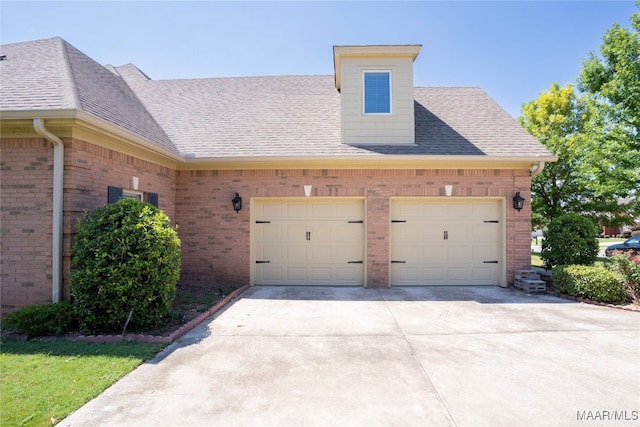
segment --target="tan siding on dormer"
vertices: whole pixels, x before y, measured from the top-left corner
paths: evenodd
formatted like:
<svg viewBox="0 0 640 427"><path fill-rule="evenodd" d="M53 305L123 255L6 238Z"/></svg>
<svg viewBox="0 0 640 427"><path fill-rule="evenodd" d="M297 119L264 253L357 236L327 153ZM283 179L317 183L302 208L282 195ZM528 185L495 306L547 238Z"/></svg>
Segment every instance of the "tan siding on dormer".
<svg viewBox="0 0 640 427"><path fill-rule="evenodd" d="M341 62L341 119L342 127L341 132L342 142L346 144L413 144L415 140L415 133L413 99L413 58L403 57L370 58L354 57L352 58L343 58ZM391 70L391 91L392 99L391 114L364 115L363 110L363 71L370 70Z"/></svg>

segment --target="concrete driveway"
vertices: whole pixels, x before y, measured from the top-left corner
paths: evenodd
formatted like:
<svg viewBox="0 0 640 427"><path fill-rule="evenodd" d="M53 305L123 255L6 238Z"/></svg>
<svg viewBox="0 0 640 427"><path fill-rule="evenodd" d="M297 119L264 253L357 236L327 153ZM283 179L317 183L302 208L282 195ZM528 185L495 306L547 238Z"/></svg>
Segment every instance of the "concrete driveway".
<svg viewBox="0 0 640 427"><path fill-rule="evenodd" d="M64 426L459 426L640 425L640 313L582 304L547 296L530 296L516 290L491 287L398 288L381 290L351 288L253 287L219 314L206 321L62 422Z"/></svg>

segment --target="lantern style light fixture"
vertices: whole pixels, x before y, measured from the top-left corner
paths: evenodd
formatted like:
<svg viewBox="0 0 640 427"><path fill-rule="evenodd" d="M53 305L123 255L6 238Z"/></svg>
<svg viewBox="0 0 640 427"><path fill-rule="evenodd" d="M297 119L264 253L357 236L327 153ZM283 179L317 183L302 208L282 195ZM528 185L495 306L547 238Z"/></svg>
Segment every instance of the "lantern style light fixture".
<svg viewBox="0 0 640 427"><path fill-rule="evenodd" d="M519 211L523 209L525 200L520 194L520 192L516 192L515 196L513 198L513 208Z"/></svg>
<svg viewBox="0 0 640 427"><path fill-rule="evenodd" d="M236 194L235 192L235 197L231 200L233 204L233 208L236 212L237 214L242 208L242 199L237 192Z"/></svg>

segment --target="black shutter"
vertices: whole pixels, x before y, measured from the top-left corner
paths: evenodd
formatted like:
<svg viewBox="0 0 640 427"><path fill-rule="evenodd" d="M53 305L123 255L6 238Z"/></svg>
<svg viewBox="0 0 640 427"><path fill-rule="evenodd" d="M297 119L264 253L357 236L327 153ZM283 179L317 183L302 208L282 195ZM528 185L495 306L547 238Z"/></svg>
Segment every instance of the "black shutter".
<svg viewBox="0 0 640 427"><path fill-rule="evenodd" d="M152 205L158 208L158 194L156 193L147 193L147 202Z"/></svg>
<svg viewBox="0 0 640 427"><path fill-rule="evenodd" d="M108 204L116 203L117 201L123 197L123 189L118 187L116 187L108 186Z"/></svg>

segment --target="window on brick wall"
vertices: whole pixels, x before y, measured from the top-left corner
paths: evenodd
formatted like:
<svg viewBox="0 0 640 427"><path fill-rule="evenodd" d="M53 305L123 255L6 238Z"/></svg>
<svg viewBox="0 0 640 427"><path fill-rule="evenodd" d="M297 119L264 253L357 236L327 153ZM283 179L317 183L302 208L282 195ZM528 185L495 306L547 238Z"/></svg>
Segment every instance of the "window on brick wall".
<svg viewBox="0 0 640 427"><path fill-rule="evenodd" d="M108 186L108 203L114 203L123 198L134 198L143 201L145 201L158 208L158 194L149 192L145 193L138 191L134 190L124 189L120 187Z"/></svg>

